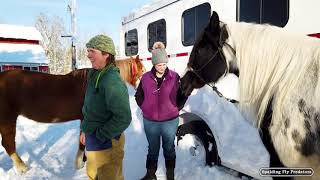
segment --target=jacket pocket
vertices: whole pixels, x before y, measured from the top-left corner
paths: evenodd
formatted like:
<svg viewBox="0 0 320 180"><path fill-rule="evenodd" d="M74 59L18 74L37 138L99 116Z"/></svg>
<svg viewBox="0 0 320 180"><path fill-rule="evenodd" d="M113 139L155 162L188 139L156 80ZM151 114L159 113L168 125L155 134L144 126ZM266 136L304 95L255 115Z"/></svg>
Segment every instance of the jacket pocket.
<svg viewBox="0 0 320 180"><path fill-rule="evenodd" d="M86 149L88 151L96 151L108 149L112 147L112 141L109 139L107 139L103 141L99 140L96 136L95 131L94 133L86 134L85 133Z"/></svg>

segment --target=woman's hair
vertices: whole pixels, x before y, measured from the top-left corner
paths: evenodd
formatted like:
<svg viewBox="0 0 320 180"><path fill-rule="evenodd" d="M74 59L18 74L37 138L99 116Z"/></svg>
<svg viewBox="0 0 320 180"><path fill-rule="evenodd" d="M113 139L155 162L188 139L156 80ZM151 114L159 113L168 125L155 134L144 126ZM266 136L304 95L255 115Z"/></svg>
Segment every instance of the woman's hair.
<svg viewBox="0 0 320 180"><path fill-rule="evenodd" d="M102 52L103 55L109 54L109 58L107 64L111 64L116 65L115 63L115 59L114 55L111 54L103 51Z"/></svg>

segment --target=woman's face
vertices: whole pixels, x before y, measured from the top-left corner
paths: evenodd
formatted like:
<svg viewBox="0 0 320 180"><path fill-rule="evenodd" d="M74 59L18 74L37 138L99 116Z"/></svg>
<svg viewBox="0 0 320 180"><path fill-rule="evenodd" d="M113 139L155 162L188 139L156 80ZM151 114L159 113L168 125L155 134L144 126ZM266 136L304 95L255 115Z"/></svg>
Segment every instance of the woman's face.
<svg viewBox="0 0 320 180"><path fill-rule="evenodd" d="M88 53L87 57L89 58L92 65L92 68L98 70L102 69L106 66L108 57L109 57L109 54L108 53L104 54L99 50L91 48L87 48L87 53Z"/></svg>
<svg viewBox="0 0 320 180"><path fill-rule="evenodd" d="M165 71L167 67L167 63L158 63L160 64L156 64L155 67L156 71L160 74L163 74Z"/></svg>

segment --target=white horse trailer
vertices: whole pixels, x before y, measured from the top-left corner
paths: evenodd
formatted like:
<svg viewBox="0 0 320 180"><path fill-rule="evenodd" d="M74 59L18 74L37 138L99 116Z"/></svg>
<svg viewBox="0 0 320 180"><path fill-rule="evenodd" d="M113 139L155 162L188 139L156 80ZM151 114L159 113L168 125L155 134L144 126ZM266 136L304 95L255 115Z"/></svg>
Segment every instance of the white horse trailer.
<svg viewBox="0 0 320 180"><path fill-rule="evenodd" d="M49 61L46 56L44 50L40 44L40 42L42 39L40 32L34 27L19 26L15 25L0 24L0 72L13 69L21 69L25 70L42 72L49 73L49 67L48 65Z"/></svg>
<svg viewBox="0 0 320 180"><path fill-rule="evenodd" d="M320 15L320 11L316 8L320 7L320 1L316 0L308 0L306 1L294 0L198 0L157 0L150 4L144 6L140 9L130 14L122 19L122 26L120 34L120 57L139 55L145 62L146 68L151 67L151 53L150 49L155 41L164 41L169 57L169 66L175 70L181 75L182 74L181 67L186 67L187 60L197 36L206 25L213 10L217 12L223 22L240 21L262 23L267 23L278 26L283 27L288 30L320 38L320 23L316 22Z"/></svg>
<svg viewBox="0 0 320 180"><path fill-rule="evenodd" d="M182 75L187 65L188 58L198 34L202 31L207 24L212 11L216 11L219 15L221 21L225 23L239 21L261 23L266 23L282 27L289 31L320 38L320 23L316 22L320 15L319 9L320 5L320 0L309 0L305 1L297 0L196 0L157 0L128 15L122 19L122 26L120 34L120 56L125 57L139 55L147 69L151 69L151 49L154 42L161 41L165 44L169 59L168 66L177 72ZM207 164L214 164L226 166L239 172L258 179L267 178L259 176L259 169L264 166L269 166L268 161L259 163L257 156L264 157L261 159L269 159L268 154L265 149L256 146L256 152L251 152L253 157L257 162L255 167L236 165L234 159L229 161L227 158L233 155L225 155L223 147L228 147L227 151L232 151L232 147L236 152L238 147L231 145L225 145L223 141L223 134L219 134L217 127L222 128L213 115L204 103L196 106L192 106L192 101L203 99L205 101L210 93L205 90L199 90L193 100L188 100L186 106L191 105L181 111L181 124L177 134L179 139L182 135L190 133L195 135L199 139L205 148L206 154L205 160ZM227 87L235 89L235 93L231 93L230 98L237 99L237 79L234 84ZM246 129L257 136L256 141L260 141L258 131L252 132L252 126L247 125ZM236 121L226 123L230 126L235 126ZM246 159L239 159L241 165ZM242 146L250 146L249 143Z"/></svg>

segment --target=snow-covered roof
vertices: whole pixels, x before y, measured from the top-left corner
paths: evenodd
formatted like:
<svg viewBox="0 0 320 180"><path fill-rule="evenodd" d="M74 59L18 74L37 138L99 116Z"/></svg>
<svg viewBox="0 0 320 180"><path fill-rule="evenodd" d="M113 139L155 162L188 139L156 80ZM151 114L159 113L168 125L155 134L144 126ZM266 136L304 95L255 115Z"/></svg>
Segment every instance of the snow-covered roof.
<svg viewBox="0 0 320 180"><path fill-rule="evenodd" d="M43 48L37 42L41 41L42 37L39 31L34 27L4 24L0 24L0 38L8 39L10 40L6 41L0 42L0 63L50 63L46 56ZM24 41L18 41L22 39ZM35 43L31 41L37 41ZM13 40L16 39L17 41Z"/></svg>
<svg viewBox="0 0 320 180"><path fill-rule="evenodd" d="M0 37L7 38L21 39L34 40L42 40L42 38L40 32L34 27L28 26L12 25L4 24L0 24Z"/></svg>
<svg viewBox="0 0 320 180"><path fill-rule="evenodd" d="M49 63L49 61L46 56L44 50L40 45L36 44L18 44L4 43L0 43L0 63Z"/></svg>
<svg viewBox="0 0 320 180"><path fill-rule="evenodd" d="M145 5L141 8L130 13L129 14L128 16L122 17L122 24L125 24L135 19L152 12L158 9L160 9L170 4L180 1L181 0L154 0L154 1L150 3Z"/></svg>

